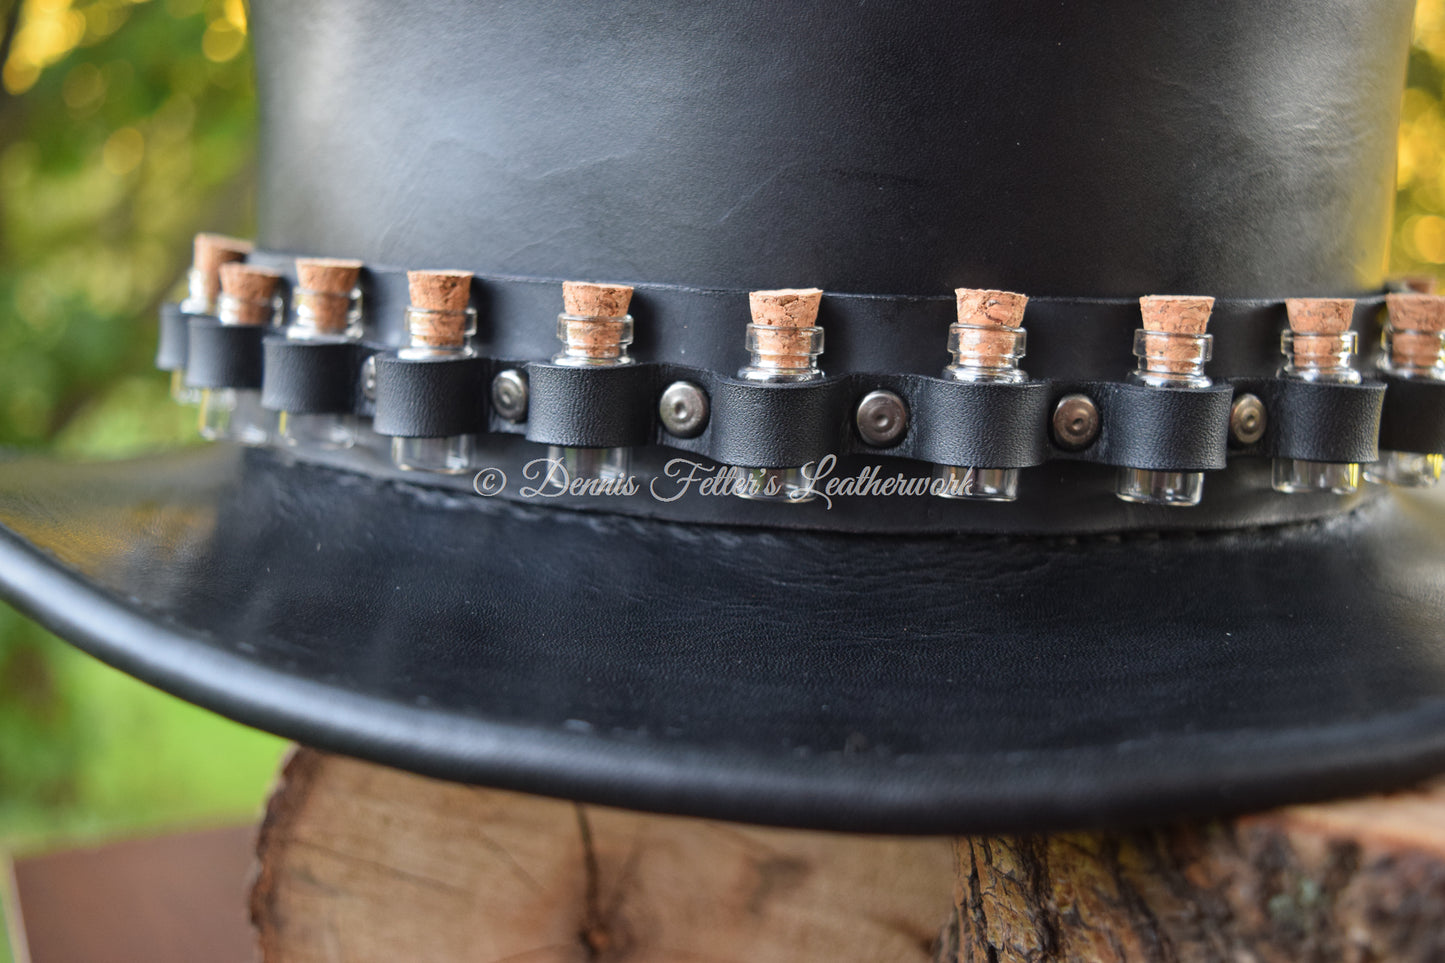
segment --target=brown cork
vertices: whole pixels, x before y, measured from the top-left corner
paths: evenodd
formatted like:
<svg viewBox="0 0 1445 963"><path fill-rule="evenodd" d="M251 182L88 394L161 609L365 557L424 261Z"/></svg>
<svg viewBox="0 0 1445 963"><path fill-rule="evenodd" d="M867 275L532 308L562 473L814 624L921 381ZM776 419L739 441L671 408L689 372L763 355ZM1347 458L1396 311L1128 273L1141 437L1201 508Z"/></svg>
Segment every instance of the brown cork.
<svg viewBox="0 0 1445 963"><path fill-rule="evenodd" d="M324 258L296 259L298 289L293 294L299 305L304 303L311 309L314 326L323 333L338 333L346 329L351 301L351 293L358 282L362 261Z"/></svg>
<svg viewBox="0 0 1445 963"><path fill-rule="evenodd" d="M570 315L594 318L621 318L627 314L634 288L629 285L566 281L563 285L564 312Z"/></svg>
<svg viewBox="0 0 1445 963"><path fill-rule="evenodd" d="M1021 326L1028 298L1018 293L996 290L959 288L955 290L958 324L969 326L957 330L959 354L967 355L969 364L990 367L1006 366L1012 363L1011 354L1016 341L1013 331Z"/></svg>
<svg viewBox="0 0 1445 963"><path fill-rule="evenodd" d="M756 333L757 364L761 367L792 369L810 367L813 361L809 351L812 340L807 329L815 326L823 291L812 289L783 289L751 292L749 298L752 323L765 330Z"/></svg>
<svg viewBox="0 0 1445 963"><path fill-rule="evenodd" d="M1213 297L1195 296L1147 296L1139 298L1145 335L1146 365L1148 371L1188 374L1194 371L1197 348L1185 340L1167 337L1151 337L1149 333L1201 335L1205 332L1214 301Z"/></svg>
<svg viewBox="0 0 1445 963"><path fill-rule="evenodd" d="M270 269L238 262L230 262L220 265L219 274L222 292L227 296L234 299L234 319L227 318L232 323L247 325L271 324L275 316L274 297L281 277L279 273Z"/></svg>
<svg viewBox="0 0 1445 963"><path fill-rule="evenodd" d="M1350 329L1355 303L1352 299L1320 298L1289 299L1285 302L1289 326L1295 336L1292 340L1294 360L1299 365L1336 365L1345 346L1344 334Z"/></svg>
<svg viewBox="0 0 1445 963"><path fill-rule="evenodd" d="M222 264L245 260L254 247L250 242L232 237L210 233L199 233L194 237L192 266L202 277L207 305L214 305L221 289L218 271Z"/></svg>
<svg viewBox="0 0 1445 963"><path fill-rule="evenodd" d="M466 310L470 296L472 273L463 271L408 271L408 278L411 306L435 313L411 315L410 332L416 340L434 347L460 347L465 344L467 323Z"/></svg>
<svg viewBox="0 0 1445 963"><path fill-rule="evenodd" d="M1440 331L1445 331L1445 296L1421 293L1393 293L1385 295L1391 331L1391 364L1403 367L1431 368L1438 362L1441 349Z"/></svg>

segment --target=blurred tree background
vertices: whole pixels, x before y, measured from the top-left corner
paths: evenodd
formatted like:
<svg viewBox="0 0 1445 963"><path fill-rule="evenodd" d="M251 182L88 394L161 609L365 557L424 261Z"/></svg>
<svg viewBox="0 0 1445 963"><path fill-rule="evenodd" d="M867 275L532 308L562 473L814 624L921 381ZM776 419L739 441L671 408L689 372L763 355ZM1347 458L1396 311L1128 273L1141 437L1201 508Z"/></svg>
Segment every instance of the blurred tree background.
<svg viewBox="0 0 1445 963"><path fill-rule="evenodd" d="M169 403L166 378L152 369L155 308L177 289L197 229L250 235L255 119L243 0L0 0L0 415L0 448L45 447L80 456L120 456L151 447L194 443L194 412ZM0 604L0 851L171 826L251 818L282 750L281 741L240 728L136 683L75 652ZM1445 254L1445 0L1419 0L1399 141L1398 186L1393 272L1436 274Z"/></svg>
<svg viewBox="0 0 1445 963"><path fill-rule="evenodd" d="M153 371L155 309L174 289L190 258L190 238L200 228L249 235L254 177L254 97L243 0L0 0L0 397L0 448L44 447L75 455L120 456L150 447L193 443L195 412L169 403L165 378ZM179 825L203 825L253 819L282 749L282 741L244 729L149 689L74 651L0 604L0 852ZM8 941L0 933L0 960L7 960Z"/></svg>

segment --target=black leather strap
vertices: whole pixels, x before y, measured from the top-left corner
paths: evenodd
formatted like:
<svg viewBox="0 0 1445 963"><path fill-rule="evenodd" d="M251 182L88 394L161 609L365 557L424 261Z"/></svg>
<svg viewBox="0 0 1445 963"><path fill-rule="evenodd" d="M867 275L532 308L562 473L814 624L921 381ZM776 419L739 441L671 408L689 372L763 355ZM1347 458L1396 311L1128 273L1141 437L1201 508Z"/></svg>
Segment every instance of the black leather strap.
<svg viewBox="0 0 1445 963"><path fill-rule="evenodd" d="M383 353L376 360L376 403L373 428L380 434L395 437L449 437L482 431L487 425L487 390L491 365L489 359L473 357L459 358L405 359Z"/></svg>
<svg viewBox="0 0 1445 963"><path fill-rule="evenodd" d="M359 374L361 365L370 352L359 344L348 342L313 342L292 340L276 333L264 339L264 369L262 407L296 413L351 413L358 408Z"/></svg>
<svg viewBox="0 0 1445 963"><path fill-rule="evenodd" d="M1058 451L1056 457L1143 469L1177 471L1199 471L1223 468L1226 464L1229 410L1232 391L1227 385L1196 389L1158 388L1119 382L1093 382L1057 386L1055 395L1085 394L1095 402L1100 415L1100 430L1096 442L1079 452Z"/></svg>
<svg viewBox="0 0 1445 963"><path fill-rule="evenodd" d="M1247 446L1235 445L1232 450L1237 453L1335 463L1370 463L1378 459L1377 441L1381 433L1381 412L1388 396L1385 383L1368 381L1358 385L1308 382L1294 379L1274 378L1270 379L1235 379L1232 383L1237 397L1247 393L1255 395L1265 406L1265 433L1258 443Z"/></svg>
<svg viewBox="0 0 1445 963"><path fill-rule="evenodd" d="M170 371L183 370L186 366L188 350L188 316L181 311L179 304L168 302L161 305L159 312L159 334L156 361L156 367L161 370Z"/></svg>
<svg viewBox="0 0 1445 963"><path fill-rule="evenodd" d="M1409 379L1386 375L1384 381L1388 388L1385 396L1379 434L1379 445L1382 450L1423 453L1445 453L1445 382L1422 379Z"/></svg>
<svg viewBox="0 0 1445 963"><path fill-rule="evenodd" d="M653 366L629 365L610 367L572 367L543 363L533 363L525 366L531 390L526 435L529 441L555 445L586 447L630 447L645 444L651 440L656 416L657 399Z"/></svg>
<svg viewBox="0 0 1445 963"><path fill-rule="evenodd" d="M263 385L263 355L262 342L268 328L256 325L225 325L215 318L191 316L188 322L188 354L186 362L186 383L193 388L239 388L258 389Z"/></svg>

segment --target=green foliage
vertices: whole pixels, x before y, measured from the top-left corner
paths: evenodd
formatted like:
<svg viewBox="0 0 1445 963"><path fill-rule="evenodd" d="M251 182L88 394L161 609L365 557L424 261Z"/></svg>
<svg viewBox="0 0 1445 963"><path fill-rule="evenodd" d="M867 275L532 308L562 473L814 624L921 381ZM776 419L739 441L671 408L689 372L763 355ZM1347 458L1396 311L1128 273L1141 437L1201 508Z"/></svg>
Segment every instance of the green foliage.
<svg viewBox="0 0 1445 963"><path fill-rule="evenodd" d="M191 236L202 229L248 234L254 175L254 101L240 0L22 0L0 0L0 20L7 21L0 109L0 447L46 447L76 456L117 456L193 440L195 413L169 403L167 380L152 369L156 307L173 291L189 260ZM185 823L252 818L284 745L152 690L73 650L8 608L0 607L0 850Z"/></svg>

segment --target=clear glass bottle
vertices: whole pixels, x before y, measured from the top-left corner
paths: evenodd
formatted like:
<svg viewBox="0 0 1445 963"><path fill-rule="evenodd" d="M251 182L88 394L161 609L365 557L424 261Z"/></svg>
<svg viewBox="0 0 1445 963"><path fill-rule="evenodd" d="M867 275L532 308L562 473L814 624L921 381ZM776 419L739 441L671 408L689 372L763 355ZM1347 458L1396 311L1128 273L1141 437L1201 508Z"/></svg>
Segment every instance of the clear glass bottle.
<svg viewBox="0 0 1445 963"><path fill-rule="evenodd" d="M576 367L612 367L630 365L634 361L627 352L634 338L634 321L630 313L612 317L574 315L564 312L558 315L557 335L565 347L551 359L554 364ZM600 479L606 481L625 481L631 469L631 450L625 447L593 448L549 446L547 459L563 464L568 479Z"/></svg>
<svg viewBox="0 0 1445 963"><path fill-rule="evenodd" d="M806 382L824 378L824 373L816 363L824 347L824 332L820 326L782 327L749 323L747 327L746 345L751 355L751 363L738 371L741 379L761 383L778 384ZM804 503L815 498L802 467L757 468L733 466L728 469L733 480L733 493L752 500ZM787 343L780 349L779 339L784 339Z"/></svg>
<svg viewBox="0 0 1445 963"><path fill-rule="evenodd" d="M406 313L408 344L397 352L398 358L427 362L473 357L475 353L470 340L476 334L476 312L471 306L462 311L442 311L409 306ZM391 449L393 463L400 469L447 474L460 474L468 471L474 460L475 436L470 434L446 437L393 437ZM438 331L447 332L446 337L438 337Z"/></svg>
<svg viewBox="0 0 1445 963"><path fill-rule="evenodd" d="M1136 329L1134 341L1134 352L1138 360L1138 368L1127 377L1130 383L1171 390L1204 388L1212 385L1203 368L1212 355L1212 335ZM1204 472L1156 470L1122 467L1118 471L1116 494L1120 499L1136 503L1176 507L1197 506L1202 495Z"/></svg>
<svg viewBox="0 0 1445 963"><path fill-rule="evenodd" d="M1396 326L1392 312L1391 320L1385 324L1383 334L1383 349L1378 362L1379 370L1399 378L1438 380L1445 381L1445 331L1414 330ZM1440 481L1445 454L1383 451L1379 461L1364 468L1364 477L1371 482L1406 487L1431 487Z"/></svg>
<svg viewBox="0 0 1445 963"><path fill-rule="evenodd" d="M948 348L954 362L944 369L945 379L964 382L1017 383L1027 380L1027 374L1017 366L1026 352L1026 331L1020 327L956 323L950 326ZM934 476L948 482L939 497L991 501L1014 501L1017 497L1020 469L941 465L934 468Z"/></svg>
<svg viewBox="0 0 1445 963"><path fill-rule="evenodd" d="M344 343L361 341L362 294L358 287L345 294L298 288L293 291L292 323L286 327L286 337L290 340L314 343ZM325 450L343 450L353 447L358 437L359 419L351 413L299 413L282 411L279 416L279 432L287 446ZM339 313L340 301L345 303L343 324L332 324L331 319Z"/></svg>
<svg viewBox="0 0 1445 963"><path fill-rule="evenodd" d="M207 440L227 440L250 446L265 445L275 433L276 414L261 406L261 391L256 388L223 388L204 388L200 393L199 432ZM218 318L221 324L275 326L282 310L282 300L278 294L264 302L248 301L223 292L218 299Z"/></svg>
<svg viewBox="0 0 1445 963"><path fill-rule="evenodd" d="M1350 384L1360 384L1361 374L1352 367L1351 361L1356 349L1357 337L1351 330L1338 333L1308 333L1285 330L1281 338L1281 349L1287 360L1280 372L1281 377L1305 381ZM1323 492L1350 494L1359 490L1360 464L1334 463L1297 459L1275 458L1272 464L1272 488L1284 493Z"/></svg>

